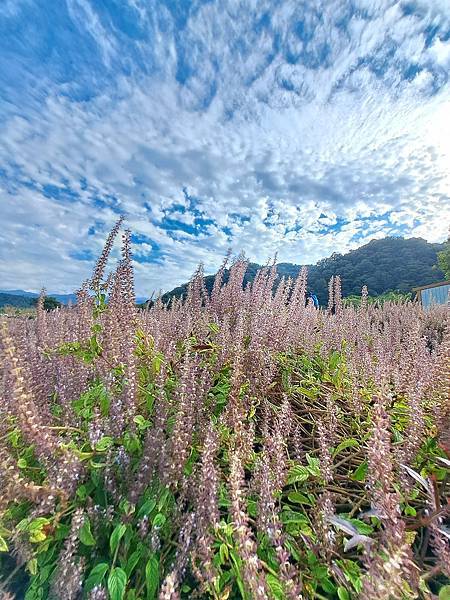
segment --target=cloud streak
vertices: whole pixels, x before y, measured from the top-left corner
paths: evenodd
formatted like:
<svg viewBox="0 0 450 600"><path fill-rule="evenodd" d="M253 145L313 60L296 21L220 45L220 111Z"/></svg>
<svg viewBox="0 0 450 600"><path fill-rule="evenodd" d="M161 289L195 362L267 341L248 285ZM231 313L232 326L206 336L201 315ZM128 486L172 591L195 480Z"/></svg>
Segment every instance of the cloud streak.
<svg viewBox="0 0 450 600"><path fill-rule="evenodd" d="M136 0L118 9L112 2L107 12L88 0L69 0L53 25L32 0L28 5L11 1L0 16L0 30L28 30L33 51L28 52L14 37L0 105L0 155L1 275L4 287L38 288L41 284L68 292L88 274L91 262L85 259L99 250L102 236L122 211L136 235L135 250L139 295L184 282L201 260L209 271L216 269L229 246L261 262L278 252L279 260L310 263L336 250L346 251L383 234L419 235L433 242L445 238L450 214L450 123L450 86L449 82L450 10L446 3L399 2L371 0L300 3L294 2L222 3L150 4ZM52 53L46 47L54 27L72 32L65 41L57 37ZM13 69L28 76L13 81L8 74ZM34 10L39 28L26 22Z"/></svg>

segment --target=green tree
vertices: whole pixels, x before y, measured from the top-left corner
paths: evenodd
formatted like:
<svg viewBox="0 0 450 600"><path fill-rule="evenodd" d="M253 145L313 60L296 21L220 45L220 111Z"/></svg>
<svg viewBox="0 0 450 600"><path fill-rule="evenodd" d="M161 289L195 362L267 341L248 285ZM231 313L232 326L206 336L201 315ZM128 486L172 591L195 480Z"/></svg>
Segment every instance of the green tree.
<svg viewBox="0 0 450 600"><path fill-rule="evenodd" d="M444 272L446 279L450 279L450 241L447 241L443 250L437 253L438 261L438 265L440 269Z"/></svg>
<svg viewBox="0 0 450 600"><path fill-rule="evenodd" d="M54 298L50 296L46 296L44 299L43 307L45 311L50 311L62 306L62 305L59 301ZM35 306L37 305L38 299L36 298L32 300Z"/></svg>
<svg viewBox="0 0 450 600"><path fill-rule="evenodd" d="M321 259L314 265L308 265L308 286L317 296L321 305L326 307L328 296L328 283L332 275L341 275L343 297L360 296L363 285L367 285L371 297L379 296L390 290L396 290L402 293L409 293L412 288L437 282L446 277L438 265L437 253L445 249L445 244L432 244L421 238L388 237L380 240L374 240L345 254L335 252L328 258ZM279 277L296 277L301 266L289 263L281 263L276 266ZM185 296L187 292L187 283L163 295L162 299L165 303L171 298ZM244 280L244 286L254 278L259 266L250 262ZM209 293L213 289L214 276L207 276L204 283ZM224 275L224 283L228 280L228 270Z"/></svg>
<svg viewBox="0 0 450 600"><path fill-rule="evenodd" d="M48 311L53 310L59 307L61 307L62 304L54 298L49 296L48 296L44 298L44 303L43 305L45 310Z"/></svg>

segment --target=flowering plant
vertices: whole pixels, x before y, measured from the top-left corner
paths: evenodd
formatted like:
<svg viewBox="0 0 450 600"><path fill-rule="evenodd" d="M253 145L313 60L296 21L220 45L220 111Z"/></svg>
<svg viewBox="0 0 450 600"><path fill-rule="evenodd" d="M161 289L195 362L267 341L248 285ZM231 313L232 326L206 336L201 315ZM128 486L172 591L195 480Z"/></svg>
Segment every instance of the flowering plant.
<svg viewBox="0 0 450 600"><path fill-rule="evenodd" d="M160 300L145 310L136 309L129 231L123 234L122 259L113 273L105 278L108 257L122 224L121 219L112 231L90 281L81 286L76 306L47 312L39 302L35 319L10 318L1 320L0 487L0 586L4 597L77 599L274 598L432 598L448 589L450 556L448 517L449 420L449 332L446 308L426 313L414 303L367 304L367 289L358 308L342 303L340 277L331 280L328 310L316 310L304 302L308 275L304 268L296 281L284 280L277 285L276 266L266 267L244 288L245 261L239 256L231 266L227 282L223 283L224 263L210 296L204 287L202 268L194 275L186 298L164 305Z"/></svg>

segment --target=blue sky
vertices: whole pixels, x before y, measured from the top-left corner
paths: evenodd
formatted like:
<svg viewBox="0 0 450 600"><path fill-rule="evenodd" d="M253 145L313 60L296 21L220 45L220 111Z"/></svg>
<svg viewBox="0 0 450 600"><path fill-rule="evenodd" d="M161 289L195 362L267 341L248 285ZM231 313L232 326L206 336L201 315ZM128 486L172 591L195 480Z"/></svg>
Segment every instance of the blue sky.
<svg viewBox="0 0 450 600"><path fill-rule="evenodd" d="M229 247L261 263L278 253L278 260L309 264L336 251L344 252L383 235L421 236L431 241L443 241L450 221L450 3L446 0L294 0L203 1L99 0L1 0L0 11L0 287L73 291L89 274L104 238L120 213L125 214L133 235L138 295L169 289L187 279L202 260L208 273L217 269Z"/></svg>

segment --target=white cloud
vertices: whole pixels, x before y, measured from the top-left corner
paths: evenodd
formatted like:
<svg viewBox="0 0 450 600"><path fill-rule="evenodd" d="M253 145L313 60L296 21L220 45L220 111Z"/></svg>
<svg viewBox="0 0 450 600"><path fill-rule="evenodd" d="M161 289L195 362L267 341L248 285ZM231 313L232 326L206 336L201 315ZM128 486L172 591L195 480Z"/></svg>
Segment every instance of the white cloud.
<svg viewBox="0 0 450 600"><path fill-rule="evenodd" d="M111 63L111 59L115 56L116 50L114 40L112 37L102 25L100 20L89 0L66 0L70 16L77 28L86 30L92 38L98 45L105 63L109 67Z"/></svg>
<svg viewBox="0 0 450 600"><path fill-rule="evenodd" d="M87 234L90 226L98 220L111 227L115 217L112 198L117 198L117 209L127 212L130 228L157 243L163 256L161 264L137 264L138 294L172 287L187 279L201 260L209 272L218 267L229 245L262 263L277 252L280 260L311 263L337 250L346 251L369 239L398 231L436 241L445 239L450 213L450 134L449 127L450 87L443 75L449 44L436 37L428 49L424 37L429 26L444 23L449 16L446 4L404 16L399 2L359 0L352 16L349 2L317 2L315 9L309 4L261 2L244 10L240 3L194 5L181 30L167 8L146 9L143 2L129 2L141 27L149 35L128 47L152 67L151 73L116 71L125 51L124 32L110 26L89 0L68 0L72 23L95 39L105 67L116 73L100 94L77 101L46 72L47 98L15 107L15 116L7 116L3 125L0 158L11 191L0 190L2 287L38 288L42 285L68 292L88 275L90 264L70 257L78 248L99 252L100 240ZM203 218L213 221L197 236L185 231L167 232L162 223L165 216L191 226L196 222L183 193L185 187ZM78 192L79 198L66 200L44 197L48 184ZM367 229L362 219L386 214ZM151 251L148 242L138 249L137 257ZM410 65L418 67L415 76L404 77ZM266 11L269 17L257 26ZM330 227L342 223L338 232Z"/></svg>
<svg viewBox="0 0 450 600"><path fill-rule="evenodd" d="M432 59L439 65L446 69L450 69L450 40L445 41L441 41L441 39L437 38L429 50Z"/></svg>

